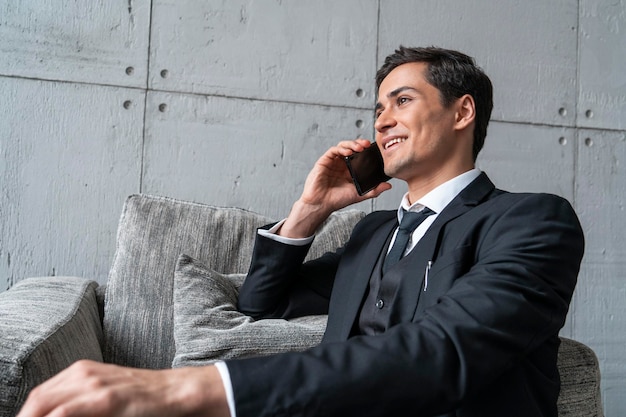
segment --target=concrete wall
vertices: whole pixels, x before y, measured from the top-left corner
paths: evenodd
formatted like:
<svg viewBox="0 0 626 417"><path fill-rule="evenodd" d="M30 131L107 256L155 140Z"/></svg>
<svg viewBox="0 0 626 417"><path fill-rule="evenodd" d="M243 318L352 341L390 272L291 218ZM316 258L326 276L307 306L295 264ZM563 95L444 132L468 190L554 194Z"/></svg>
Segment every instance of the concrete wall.
<svg viewBox="0 0 626 417"><path fill-rule="evenodd" d="M606 416L626 415L626 247L621 240L626 226L626 2L622 0L465 0L416 0L217 1L116 0L77 2L50 2L42 0L0 1L0 292L25 277L39 275L77 275L105 282L113 254L117 221L126 195L145 192L218 205L235 205L279 218L286 214L314 160L329 146L345 138L372 137L373 77L382 59L399 45L436 45L459 49L476 57L495 83L495 110L480 165L503 189L556 192L574 203L586 231L587 249L574 302L563 335L589 343L600 357ZM403 191L398 182L395 189L374 202L361 204L364 210L395 207Z"/></svg>

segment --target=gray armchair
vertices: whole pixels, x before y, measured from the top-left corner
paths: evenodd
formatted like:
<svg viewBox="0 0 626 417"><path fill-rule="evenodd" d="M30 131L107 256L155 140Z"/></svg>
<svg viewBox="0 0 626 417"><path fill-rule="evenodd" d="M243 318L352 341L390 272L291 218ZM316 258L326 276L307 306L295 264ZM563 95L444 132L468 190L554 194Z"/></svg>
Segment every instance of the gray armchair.
<svg viewBox="0 0 626 417"><path fill-rule="evenodd" d="M177 262L182 254L201 260L206 267L225 274L239 274L237 280L248 268L256 228L273 220L255 213L235 208L222 208L154 196L134 195L126 201L119 224L115 255L106 287L88 279L73 277L46 277L24 279L0 295L0 417L15 415L33 387L80 359L89 359L128 366L155 369L171 368L176 355L175 330L177 306L175 301ZM559 355L562 388L559 404L559 416L602 416L599 367L596 356L590 348L576 341L563 338ZM342 244L348 237L353 226L365 213L354 211L346 211L332 215L316 238L309 257L315 257ZM304 328L316 335L323 331L324 321L318 320ZM302 347L318 340L313 337L297 346ZM216 357L223 353L214 352Z"/></svg>

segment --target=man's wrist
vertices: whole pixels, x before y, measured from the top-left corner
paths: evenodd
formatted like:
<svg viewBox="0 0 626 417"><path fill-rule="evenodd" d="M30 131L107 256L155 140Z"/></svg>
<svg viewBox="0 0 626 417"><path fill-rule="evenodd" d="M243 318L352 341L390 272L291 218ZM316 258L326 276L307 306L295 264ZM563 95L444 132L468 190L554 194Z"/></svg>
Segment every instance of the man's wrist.
<svg viewBox="0 0 626 417"><path fill-rule="evenodd" d="M313 205L301 202L299 199L294 204L289 215L285 220L278 232L279 235L291 238L301 239L313 236L319 227L328 217L332 211L330 212L319 205Z"/></svg>
<svg viewBox="0 0 626 417"><path fill-rule="evenodd" d="M213 365L208 366L182 368L177 371L183 372L183 379L185 388L181 389L182 397L181 409L187 409L190 415L217 417L231 417L225 388L218 368Z"/></svg>

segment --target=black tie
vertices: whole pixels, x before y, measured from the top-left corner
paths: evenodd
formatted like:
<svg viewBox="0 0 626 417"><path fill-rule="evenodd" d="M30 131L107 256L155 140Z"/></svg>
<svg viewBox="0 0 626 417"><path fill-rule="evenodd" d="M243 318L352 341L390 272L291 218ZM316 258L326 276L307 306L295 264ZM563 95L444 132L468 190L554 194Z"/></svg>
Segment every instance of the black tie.
<svg viewBox="0 0 626 417"><path fill-rule="evenodd" d="M392 266L401 259L406 249L410 237L414 230L429 216L436 213L427 207L425 207L421 212L405 212L402 219L393 245L386 257L383 266L383 275Z"/></svg>

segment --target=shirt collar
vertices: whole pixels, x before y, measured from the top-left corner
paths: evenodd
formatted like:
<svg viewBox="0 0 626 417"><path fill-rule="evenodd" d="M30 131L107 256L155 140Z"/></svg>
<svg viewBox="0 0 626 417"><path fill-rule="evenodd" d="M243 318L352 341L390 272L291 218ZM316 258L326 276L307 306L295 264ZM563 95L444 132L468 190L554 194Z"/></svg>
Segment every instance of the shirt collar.
<svg viewBox="0 0 626 417"><path fill-rule="evenodd" d="M409 204L408 196L408 192L403 196L398 212L398 221L401 221L404 211L421 211L424 207L428 207L437 214L441 213L446 206L465 188L481 174L480 169L474 168L440 185L425 195L413 204Z"/></svg>

